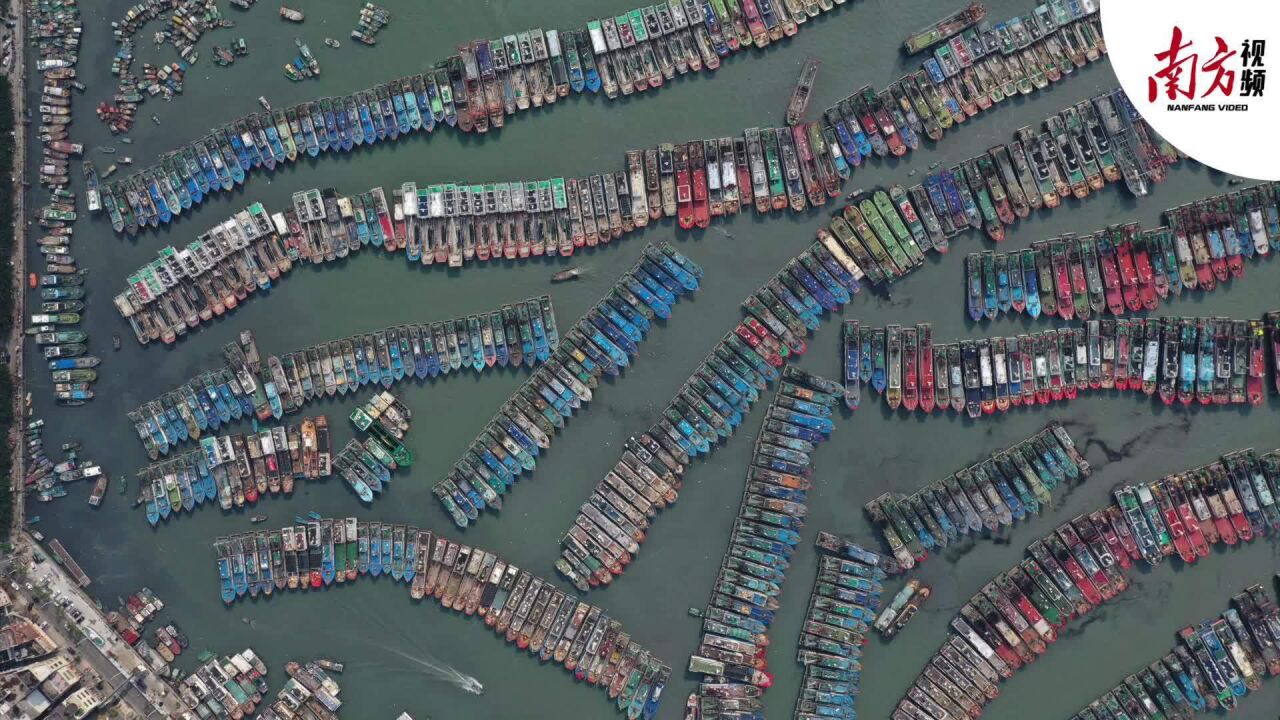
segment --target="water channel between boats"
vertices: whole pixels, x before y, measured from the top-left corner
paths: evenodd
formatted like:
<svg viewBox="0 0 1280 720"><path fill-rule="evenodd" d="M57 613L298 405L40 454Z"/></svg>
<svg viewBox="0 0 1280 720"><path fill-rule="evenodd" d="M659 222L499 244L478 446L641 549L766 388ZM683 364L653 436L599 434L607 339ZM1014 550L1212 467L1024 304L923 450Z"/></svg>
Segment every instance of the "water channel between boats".
<svg viewBox="0 0 1280 720"><path fill-rule="evenodd" d="M750 213L689 235L664 220L636 236L572 257L461 271L406 268L403 261L366 252L321 269L302 268L271 291L172 347L105 347L110 335L130 332L107 302L126 275L166 244L183 244L253 200L282 209L295 189L333 186L346 193L419 182L540 178L612 170L625 149L779 124L803 59L823 59L811 109L821 108L867 82L883 85L919 63L899 51L905 34L936 19L942 10L929 1L852 0L792 40L728 60L716 73L671 82L660 91L612 103L602 98L562 100L484 137L439 132L300 164L253 178L163 230L117 239L102 217L80 221L76 254L91 271L90 350L102 356L100 394L89 406L53 409L46 373L27 372L49 438L83 438L87 450L113 476L113 487L98 511L82 502L88 487L39 510L45 535L59 538L95 581L91 590L112 605L116 596L150 585L197 646L224 654L251 645L271 667L273 693L288 659L326 654L344 660L345 716L392 717L403 709L420 718L613 717L596 692L579 686L563 671L521 658L474 620L412 604L406 590L383 580L223 607L219 600L210 540L250 528L249 516L267 514L270 526L313 509L325 515L417 524L457 535L429 490L525 375L511 370L406 384L397 392L414 411L415 431L406 440L419 460L370 508L361 508L339 479L299 484L291 500L265 499L249 511L225 514L211 509L152 530L126 500L135 494L133 474L147 460L124 413L159 390L221 362L222 345L252 327L266 353L405 322L437 321L550 292L562 327L570 326L637 259L646 241L668 240L707 270L692 306L676 313L647 340L633 366L571 423L501 515L470 529L461 538L551 579L559 534L616 457L622 441L655 420L656 414L709 348L740 316L739 302L812 240L827 212L759 219ZM798 685L793 649L816 567L811 541L818 530L845 532L878 547L860 506L887 489L908 492L1058 420L1065 423L1096 469L1095 476L1057 501L1059 507L1015 529L1010 538L952 549L923 567L920 577L935 588L934 599L890 646L873 640L864 659L859 714L883 718L934 650L959 603L1020 556L1028 543L1078 512L1101 505L1115 484L1207 463L1229 449L1280 446L1280 402L1269 395L1262 407L1162 408L1140 397L1105 393L973 423L961 419L890 414L879 402L838 419L832 441L820 449L803 546L787 579L768 668L778 679L765 698L769 716L786 717ZM172 104L151 99L138 111L162 123L138 122L130 151L142 166L209 127L258 109L257 95L280 107L320 95L346 93L421 67L450 53L459 41L525 27L568 27L601 10L598 2L384 2L394 18L373 47L326 48L322 36L342 36L355 23L351 5L314 0L304 25L281 25L272 7L226 11L238 27L201 44L246 37L251 54L225 70L201 60ZM992 720L1064 717L1173 645L1176 629L1219 612L1231 594L1280 567L1280 546L1268 541L1214 554L1191 569L1170 564L1135 577L1132 590L1077 625L1033 666L1004 687L986 715ZM700 633L687 608L704 605L740 496L752 433L739 433L706 461L694 461L679 502L659 522L625 577L591 596L675 670L659 718L677 718L694 680L682 672ZM935 338L973 338L1049 327L1053 323L1018 317L974 327L965 320L963 254L994 246L971 233L894 287L891 300L863 294L842 315L869 324L932 322ZM936 147L858 169L848 188L919 179L933 162L956 163L1056 111L1116 85L1105 62L1040 93L1015 99L957 129ZM1067 232L1085 232L1130 219L1154 227L1162 209L1226 190L1225 177L1186 162L1139 202L1113 186L1052 213L1039 213L1010 231L1000 251ZM74 138L87 146L121 145L88 110L110 94L113 45L104 29L129 3L111 0L85 6L81 79L91 87L78 102ZM1188 294L1160 308L1175 315L1258 317L1277 306L1270 262L1210 295ZM487 689L481 697L423 677L401 654L431 657L479 679ZM834 317L812 339L802 367L839 378L839 327ZM323 64L321 80L289 83L278 70L304 36ZM334 446L342 446L353 432L344 417L367 397L322 401L309 410L333 417ZM1245 720L1273 717L1280 693L1272 682L1233 715ZM550 273L574 265L588 268L584 278L550 287ZM1028 10L1028 2L987 2L992 19ZM140 41L140 60L171 58ZM743 426L758 427L766 403L760 403ZM130 477L129 495L118 495L114 482Z"/></svg>

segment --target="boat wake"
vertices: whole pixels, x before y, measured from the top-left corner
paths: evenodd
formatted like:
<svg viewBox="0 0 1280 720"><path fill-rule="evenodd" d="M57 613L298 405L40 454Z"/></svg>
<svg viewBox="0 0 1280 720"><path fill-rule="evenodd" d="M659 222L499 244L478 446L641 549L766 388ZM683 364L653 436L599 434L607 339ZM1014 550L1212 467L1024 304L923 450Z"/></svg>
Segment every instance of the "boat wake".
<svg viewBox="0 0 1280 720"><path fill-rule="evenodd" d="M474 695L481 695L485 689L483 685L475 676L468 675L437 659L417 643L412 643L414 648L421 656L411 654L390 646L358 637L363 642L410 661L413 666L392 668L395 670L423 675L430 679L448 683ZM373 624L393 635L394 630L389 624L373 615ZM356 613L356 608L343 603L352 613ZM353 663L347 663L348 668L353 667Z"/></svg>
<svg viewBox="0 0 1280 720"><path fill-rule="evenodd" d="M401 651L394 648L384 646L384 649L408 660L420 667L422 673L430 678L450 683L467 692L477 695L483 694L484 689L483 685L479 680L429 656L425 659Z"/></svg>

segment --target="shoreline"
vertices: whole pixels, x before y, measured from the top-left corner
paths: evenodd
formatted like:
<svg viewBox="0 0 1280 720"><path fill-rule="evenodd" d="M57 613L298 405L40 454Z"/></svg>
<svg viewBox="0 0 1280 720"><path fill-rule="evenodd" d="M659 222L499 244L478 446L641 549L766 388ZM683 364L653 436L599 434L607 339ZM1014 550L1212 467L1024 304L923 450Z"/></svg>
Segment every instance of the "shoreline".
<svg viewBox="0 0 1280 720"><path fill-rule="evenodd" d="M10 355L7 366L11 391L11 424L6 433L9 441L12 503L8 541L15 557L23 552L25 498L23 480L25 476L24 454L19 419L25 417L24 369L22 319L25 308L25 295L22 291L22 283L26 270L25 180L26 156L25 98L26 94L26 12L20 5L18 15L13 14L15 0L6 10L14 20L14 65L8 75L13 109L13 239L11 288L13 305L6 347Z"/></svg>

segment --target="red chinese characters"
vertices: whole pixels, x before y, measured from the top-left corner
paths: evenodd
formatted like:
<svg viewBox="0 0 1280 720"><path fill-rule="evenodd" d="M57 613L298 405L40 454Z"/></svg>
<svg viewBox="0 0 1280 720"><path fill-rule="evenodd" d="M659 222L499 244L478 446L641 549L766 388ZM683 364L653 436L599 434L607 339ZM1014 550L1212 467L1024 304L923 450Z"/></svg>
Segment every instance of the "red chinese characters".
<svg viewBox="0 0 1280 720"><path fill-rule="evenodd" d="M1170 43L1168 49L1155 54L1155 59L1164 64L1162 68L1148 78L1148 102L1155 102L1162 91L1168 100L1177 100L1179 95L1187 99L1196 99L1197 71L1214 74L1208 87L1198 98L1204 98L1217 93L1229 98L1234 88L1236 73L1223 67L1225 62L1238 54L1236 50L1229 50L1226 42L1220 37L1215 36L1216 50L1213 56L1201 66L1198 53L1189 52L1194 42L1184 41L1182 29L1175 25L1172 30Z"/></svg>

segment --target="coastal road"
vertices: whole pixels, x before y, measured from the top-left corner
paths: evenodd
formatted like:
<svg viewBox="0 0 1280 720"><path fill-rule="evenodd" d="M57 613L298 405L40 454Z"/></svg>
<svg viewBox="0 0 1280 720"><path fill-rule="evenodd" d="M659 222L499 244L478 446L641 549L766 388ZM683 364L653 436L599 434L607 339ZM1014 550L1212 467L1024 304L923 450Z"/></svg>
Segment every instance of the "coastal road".
<svg viewBox="0 0 1280 720"><path fill-rule="evenodd" d="M169 718L181 718L186 709L180 698L152 670L147 661L118 635L92 601L66 572L36 543L27 539L28 545L40 562L31 566L28 582L46 587L51 595L59 595L70 600L65 612L70 613L72 608L79 609L84 618L78 625L80 636L65 637L61 620L51 602L38 608L41 618L48 621L48 632L55 637L61 636L64 646L76 646L104 678L110 678L114 687L135 674L140 666L144 669L140 679L141 687L136 683L130 684L123 699L142 715Z"/></svg>
<svg viewBox="0 0 1280 720"><path fill-rule="evenodd" d="M5 348L8 352L8 367L12 388L12 423L8 437L11 462L12 521L9 536L15 556L22 552L25 497L25 444L23 440L25 421L23 350L23 321L25 309L26 241L25 181L26 139L25 111L26 71L25 17L22 0L8 0L4 14L13 20L11 28L5 28L4 32L12 33L14 41L14 62L8 74L11 88L14 117L12 186L14 190L12 227L14 232L11 262L13 306L10 335L5 339Z"/></svg>

